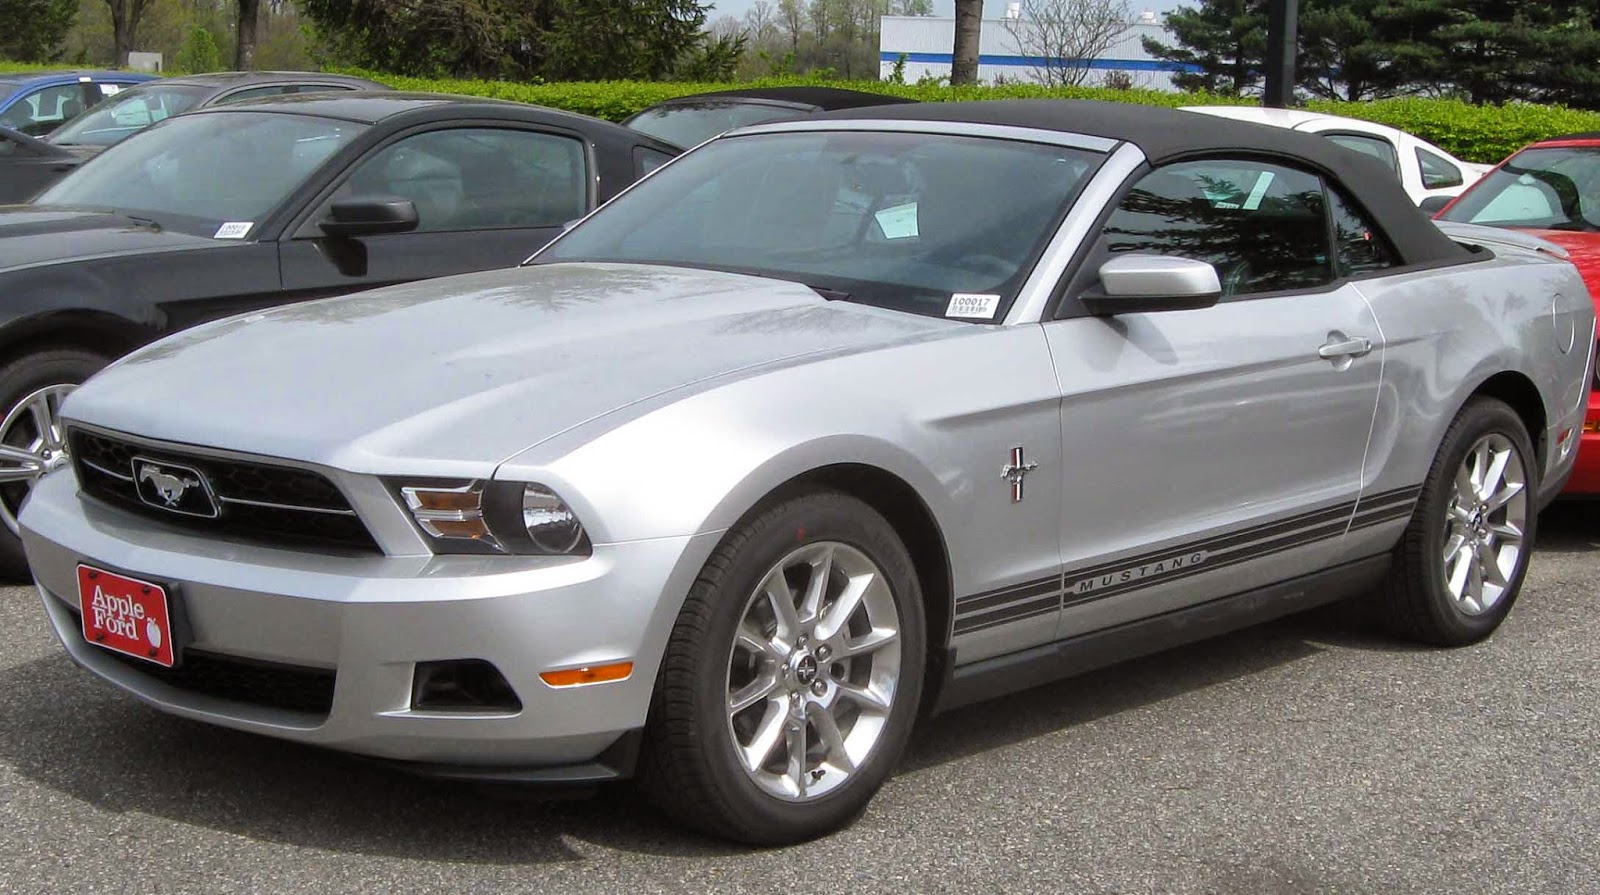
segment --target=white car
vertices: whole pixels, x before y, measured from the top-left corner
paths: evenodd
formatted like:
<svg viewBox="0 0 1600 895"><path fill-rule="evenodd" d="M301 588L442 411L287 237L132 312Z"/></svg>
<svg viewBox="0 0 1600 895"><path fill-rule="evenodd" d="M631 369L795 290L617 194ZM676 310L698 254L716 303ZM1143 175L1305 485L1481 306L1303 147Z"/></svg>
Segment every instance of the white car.
<svg viewBox="0 0 1600 895"><path fill-rule="evenodd" d="M1322 135L1340 145L1377 158L1397 173L1407 194L1418 204L1432 197L1455 197L1494 166L1461 161L1438 147L1403 131L1383 125L1361 120L1306 111L1248 106L1190 106L1183 109L1188 111Z"/></svg>

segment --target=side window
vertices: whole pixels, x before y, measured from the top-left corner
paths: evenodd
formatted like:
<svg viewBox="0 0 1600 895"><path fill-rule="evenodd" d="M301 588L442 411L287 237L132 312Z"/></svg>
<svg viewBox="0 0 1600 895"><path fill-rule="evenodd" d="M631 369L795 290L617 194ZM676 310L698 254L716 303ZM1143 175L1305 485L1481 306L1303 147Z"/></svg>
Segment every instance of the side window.
<svg viewBox="0 0 1600 895"><path fill-rule="evenodd" d="M636 176L642 177L661 167L673 158L672 155L642 146L634 148L634 154L636 165Z"/></svg>
<svg viewBox="0 0 1600 895"><path fill-rule="evenodd" d="M15 103L0 116L0 124L33 136L42 136L84 112L83 88L77 81L72 83L43 88Z"/></svg>
<svg viewBox="0 0 1600 895"><path fill-rule="evenodd" d="M1398 162L1396 150L1387 140L1372 135L1342 133L1325 134L1326 138L1338 145L1377 159L1398 174Z"/></svg>
<svg viewBox="0 0 1600 895"><path fill-rule="evenodd" d="M286 89L286 93L302 94L353 90L354 88L342 85L322 84L302 84Z"/></svg>
<svg viewBox="0 0 1600 895"><path fill-rule="evenodd" d="M423 133L403 139L361 162L328 203L353 196L384 195L407 198L416 205L420 222L416 233L483 229L556 227L587 212L586 161L582 143L572 138L545 133L503 129L456 129Z"/></svg>
<svg viewBox="0 0 1600 895"><path fill-rule="evenodd" d="M1384 269L1395 265L1398 257L1382 233L1377 230L1357 207L1336 190L1330 188L1329 195L1331 202L1339 276L1352 276Z"/></svg>
<svg viewBox="0 0 1600 895"><path fill-rule="evenodd" d="M291 91L294 87L286 85L274 85L247 89L231 94L220 100L215 104L228 104L282 95Z"/></svg>
<svg viewBox="0 0 1600 895"><path fill-rule="evenodd" d="M1417 148L1416 154L1421 170L1423 184L1426 189L1440 189L1461 186L1464 182L1462 172L1453 164L1441 157L1422 148Z"/></svg>
<svg viewBox="0 0 1600 895"><path fill-rule="evenodd" d="M1316 176L1277 165L1243 160L1209 160L1175 164L1156 170L1141 180L1122 201L1106 222L1102 243L1108 254L1137 253L1179 256L1207 262L1216 267L1225 297L1315 287L1333 281L1323 187Z"/></svg>

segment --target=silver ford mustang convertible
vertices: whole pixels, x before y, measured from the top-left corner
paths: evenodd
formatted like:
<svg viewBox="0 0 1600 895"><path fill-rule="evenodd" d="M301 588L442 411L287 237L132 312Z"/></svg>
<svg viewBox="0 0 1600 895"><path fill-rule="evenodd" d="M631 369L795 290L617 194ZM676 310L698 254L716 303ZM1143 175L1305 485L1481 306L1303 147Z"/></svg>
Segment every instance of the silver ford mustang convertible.
<svg viewBox="0 0 1600 895"><path fill-rule="evenodd" d="M73 660L117 687L172 714L359 754L457 780L582 783L635 776L671 816L707 832L761 844L802 840L850 821L890 773L919 716L1343 597L1362 597L1397 634L1448 647L1488 637L1512 607L1528 563L1538 510L1569 475L1592 369L1595 315L1581 279L1555 248L1514 234L1436 229L1380 166L1318 137L1157 109L1057 101L878 107L738 130L680 158L578 225L519 269L428 282L218 322L163 341L111 367L68 398L49 436L73 461L41 479L20 523L47 616Z"/></svg>

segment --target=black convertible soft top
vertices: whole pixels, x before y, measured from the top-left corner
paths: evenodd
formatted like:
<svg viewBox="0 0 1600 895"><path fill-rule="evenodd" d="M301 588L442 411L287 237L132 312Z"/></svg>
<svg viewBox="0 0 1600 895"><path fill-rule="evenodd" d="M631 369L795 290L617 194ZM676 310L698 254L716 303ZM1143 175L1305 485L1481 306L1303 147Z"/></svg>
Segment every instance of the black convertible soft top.
<svg viewBox="0 0 1600 895"><path fill-rule="evenodd" d="M818 115L818 119L871 119L955 122L1021 127L1094 136L1135 144L1154 166L1206 155L1235 154L1275 157L1312 167L1339 184L1389 237L1406 265L1458 262L1473 255L1444 235L1415 205L1391 171L1376 160L1315 135L1174 109L1099 101L1028 99L917 104L846 110Z"/></svg>
<svg viewBox="0 0 1600 895"><path fill-rule="evenodd" d="M808 105L823 110L838 110L891 105L914 104L915 100L883 94L823 86L799 85L762 88L733 89L694 94L665 101L658 105L691 104L707 100L732 100L743 99L772 101Z"/></svg>

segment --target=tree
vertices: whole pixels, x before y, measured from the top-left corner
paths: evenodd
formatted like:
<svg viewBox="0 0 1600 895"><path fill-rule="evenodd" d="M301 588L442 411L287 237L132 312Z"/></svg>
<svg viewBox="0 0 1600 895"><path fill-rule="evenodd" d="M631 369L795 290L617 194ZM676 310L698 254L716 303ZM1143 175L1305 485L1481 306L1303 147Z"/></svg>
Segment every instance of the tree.
<svg viewBox="0 0 1600 895"><path fill-rule="evenodd" d="M1297 84L1316 97L1354 101L1391 96L1400 91L1405 77L1403 68L1394 64L1394 47L1387 37L1380 14L1390 0L1320 0L1302 11L1299 18L1299 46L1297 56Z"/></svg>
<svg viewBox="0 0 1600 895"><path fill-rule="evenodd" d="M951 85L965 85L976 84L978 75L983 0L955 0L955 28L950 81Z"/></svg>
<svg viewBox="0 0 1600 895"><path fill-rule="evenodd" d="M46 62L54 59L78 13L78 0L0 0L0 57L23 61Z"/></svg>
<svg viewBox="0 0 1600 895"><path fill-rule="evenodd" d="M145 14L156 0L104 0L111 13L113 36L113 54L116 65L127 65L128 55L132 49L137 38L139 26Z"/></svg>
<svg viewBox="0 0 1600 895"><path fill-rule="evenodd" d="M807 8L801 0L779 0L778 14L782 27L786 32L789 38L791 52L798 52L801 38L806 32L805 26L807 17Z"/></svg>
<svg viewBox="0 0 1600 895"><path fill-rule="evenodd" d="M1090 62L1099 57L1131 28L1132 8L1128 0L1022 0L1020 18L1006 20L1005 25L1022 55L1040 59L1033 67L1034 78L1046 86L1077 86L1085 83L1091 70Z"/></svg>
<svg viewBox="0 0 1600 895"><path fill-rule="evenodd" d="M717 67L733 44L711 40L702 32L709 4L696 0L301 0L302 10L344 61L392 73L426 76L452 75L485 78L611 79L620 78L659 79L670 77L683 65L700 71Z"/></svg>
<svg viewBox="0 0 1600 895"><path fill-rule="evenodd" d="M187 73L213 72L221 68L221 54L216 41L209 29L197 25L190 31L172 64L176 71Z"/></svg>
<svg viewBox="0 0 1600 895"><path fill-rule="evenodd" d="M236 30L235 71L249 71L255 69L255 60L259 22L260 0L238 0L238 17Z"/></svg>
<svg viewBox="0 0 1600 895"><path fill-rule="evenodd" d="M1172 78L1178 88L1238 96L1252 90L1259 81L1266 48L1266 0L1202 0L1198 8L1182 7L1168 13L1165 18L1168 31L1176 38L1176 45L1170 46L1148 37L1141 39L1146 52L1157 58L1197 68L1199 72L1180 72Z"/></svg>

